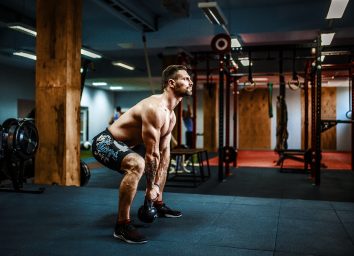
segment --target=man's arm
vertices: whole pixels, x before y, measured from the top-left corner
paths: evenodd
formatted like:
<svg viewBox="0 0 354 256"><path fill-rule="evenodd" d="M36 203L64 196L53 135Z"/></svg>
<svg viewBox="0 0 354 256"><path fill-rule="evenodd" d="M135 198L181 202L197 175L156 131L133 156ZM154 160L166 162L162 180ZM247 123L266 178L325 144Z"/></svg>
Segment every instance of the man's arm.
<svg viewBox="0 0 354 256"><path fill-rule="evenodd" d="M172 131L176 123L176 117L173 111L172 114L170 121L169 128L169 133L162 138L161 137L160 144L160 161L158 171L155 180L155 184L159 185L164 184L170 161L170 151L171 139L173 138Z"/></svg>
<svg viewBox="0 0 354 256"><path fill-rule="evenodd" d="M160 186L160 184L164 182L163 179L165 179L170 160L170 143L172 136L170 132L169 134L163 137L160 142L160 160L158 168L156 177L155 178L155 182L153 182L159 186Z"/></svg>
<svg viewBox="0 0 354 256"><path fill-rule="evenodd" d="M146 148L145 161L145 172L147 183L147 197L151 200L156 199L159 193L159 189L158 186L154 185L155 178L156 176L160 161L160 130L163 125L165 120L160 112L152 107L148 107L142 116L142 137Z"/></svg>

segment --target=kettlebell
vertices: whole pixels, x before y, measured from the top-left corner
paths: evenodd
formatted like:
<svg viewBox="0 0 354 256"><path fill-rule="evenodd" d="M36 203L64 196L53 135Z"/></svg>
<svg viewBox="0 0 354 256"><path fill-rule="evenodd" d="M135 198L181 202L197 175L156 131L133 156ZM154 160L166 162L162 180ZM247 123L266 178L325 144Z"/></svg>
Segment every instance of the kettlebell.
<svg viewBox="0 0 354 256"><path fill-rule="evenodd" d="M88 166L84 161L80 160L80 186L85 186L89 182L91 175L91 174L90 170Z"/></svg>
<svg viewBox="0 0 354 256"><path fill-rule="evenodd" d="M145 204L141 206L138 211L138 217L142 222L149 223L153 223L157 216L157 210L153 205L152 201L151 201L145 197L144 203Z"/></svg>

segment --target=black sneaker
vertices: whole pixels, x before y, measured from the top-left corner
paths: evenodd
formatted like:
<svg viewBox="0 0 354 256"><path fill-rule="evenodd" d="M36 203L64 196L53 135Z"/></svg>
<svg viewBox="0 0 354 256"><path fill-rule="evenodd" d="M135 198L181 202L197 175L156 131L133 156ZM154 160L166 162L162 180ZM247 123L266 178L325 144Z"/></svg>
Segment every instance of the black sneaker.
<svg viewBox="0 0 354 256"><path fill-rule="evenodd" d="M157 209L158 217L175 218L181 217L182 215L181 211L173 210L168 207L163 203L162 205L155 205L153 206Z"/></svg>
<svg viewBox="0 0 354 256"><path fill-rule="evenodd" d="M147 241L146 237L140 233L132 223L128 223L130 224L117 224L113 235L114 237L122 240L128 243L138 243L143 244L141 243L146 243Z"/></svg>

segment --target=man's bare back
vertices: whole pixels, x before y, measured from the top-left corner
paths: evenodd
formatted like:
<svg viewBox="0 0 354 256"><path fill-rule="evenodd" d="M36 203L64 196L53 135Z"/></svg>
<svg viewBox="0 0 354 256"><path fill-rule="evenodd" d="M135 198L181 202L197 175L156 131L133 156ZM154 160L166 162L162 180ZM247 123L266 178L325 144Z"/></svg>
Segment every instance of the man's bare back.
<svg viewBox="0 0 354 256"><path fill-rule="evenodd" d="M171 132L175 124L176 120L175 114L167 108L167 103L162 94L158 95L153 95L141 101L127 111L108 128L116 140L121 141L131 147L140 144L144 143L143 133L143 129L149 129L149 132L158 132L159 137L162 138Z"/></svg>

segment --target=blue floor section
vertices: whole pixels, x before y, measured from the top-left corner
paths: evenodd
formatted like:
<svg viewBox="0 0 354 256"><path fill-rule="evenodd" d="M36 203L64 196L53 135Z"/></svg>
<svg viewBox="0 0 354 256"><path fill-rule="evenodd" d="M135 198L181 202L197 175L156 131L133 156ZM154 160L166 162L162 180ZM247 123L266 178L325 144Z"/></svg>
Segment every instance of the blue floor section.
<svg viewBox="0 0 354 256"><path fill-rule="evenodd" d="M0 193L0 255L12 256L17 255L35 256L90 255L154 255L174 255L182 256L187 255L214 256L223 255L262 256L302 256L306 255L327 256L352 256L354 252L354 203L348 202L325 201L296 199L194 194L165 192L165 201L168 205L183 212L183 217L170 219L166 218L159 218L152 224L143 224L136 219L138 207L143 203L143 192L139 190L133 204L131 214L136 223L149 240L148 244L132 245L114 239L112 235L117 211L117 188L47 186L43 194Z"/></svg>

